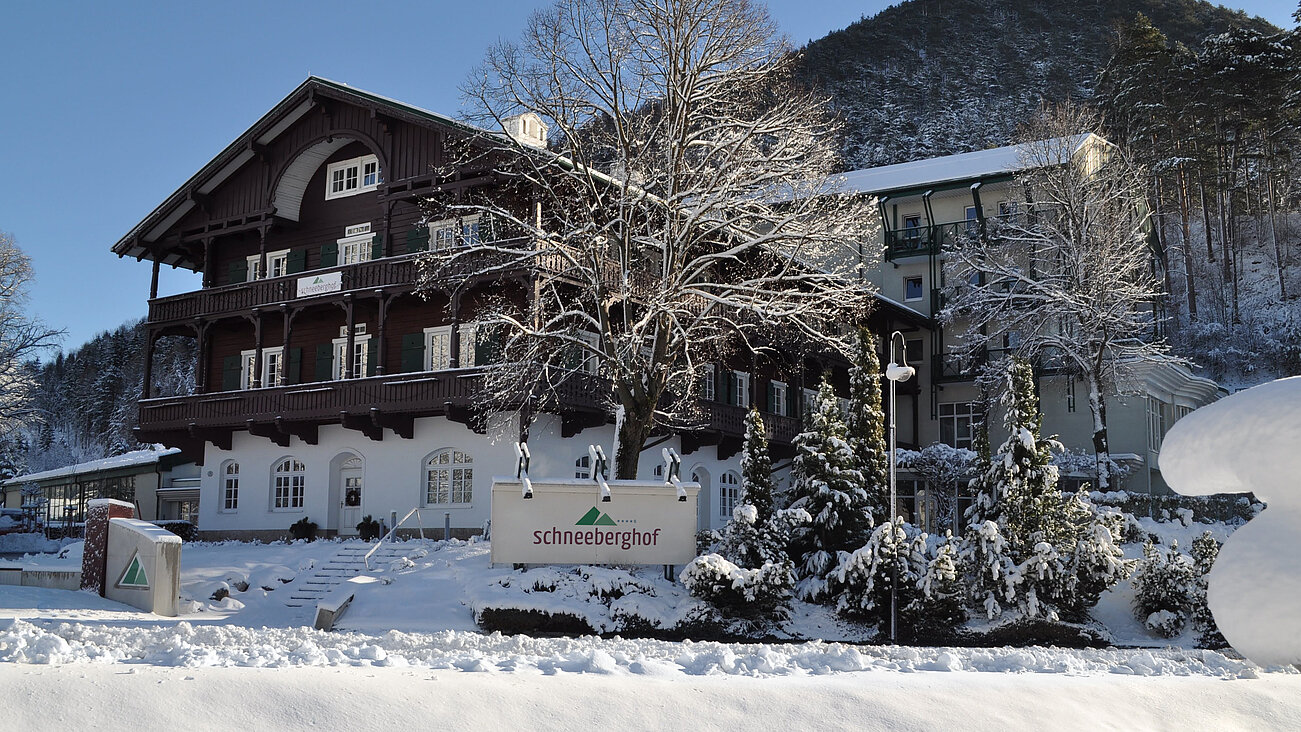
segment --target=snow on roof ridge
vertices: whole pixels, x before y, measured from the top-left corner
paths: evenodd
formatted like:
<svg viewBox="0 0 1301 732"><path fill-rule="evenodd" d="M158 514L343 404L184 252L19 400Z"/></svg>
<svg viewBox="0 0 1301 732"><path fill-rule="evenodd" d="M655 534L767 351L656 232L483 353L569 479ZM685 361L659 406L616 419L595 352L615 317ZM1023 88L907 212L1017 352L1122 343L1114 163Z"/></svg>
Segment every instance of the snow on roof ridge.
<svg viewBox="0 0 1301 732"><path fill-rule="evenodd" d="M88 472L156 463L161 457L181 453L179 448L168 448L163 450L146 449L133 451L114 456L35 473L17 476L2 482L5 486Z"/></svg>
<svg viewBox="0 0 1301 732"><path fill-rule="evenodd" d="M1013 145L849 171L841 174L843 185L840 192L876 193L996 175L1008 175L1026 168L1021 162L1024 151L1029 142ZM1085 133L1064 138L1054 138L1046 142L1070 141L1072 152L1078 151L1090 137L1094 137L1094 133Z"/></svg>

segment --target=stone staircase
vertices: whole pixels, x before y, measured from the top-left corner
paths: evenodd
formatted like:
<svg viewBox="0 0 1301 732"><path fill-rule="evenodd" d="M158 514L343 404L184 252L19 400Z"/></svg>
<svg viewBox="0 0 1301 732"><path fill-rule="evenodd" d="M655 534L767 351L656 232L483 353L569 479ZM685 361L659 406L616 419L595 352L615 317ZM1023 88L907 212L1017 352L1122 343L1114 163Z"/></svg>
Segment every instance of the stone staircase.
<svg viewBox="0 0 1301 732"><path fill-rule="evenodd" d="M350 578L358 575L366 570L364 557L372 545L357 544L344 547L321 566L317 567L312 575L295 580L285 605L291 607L316 606L323 597ZM404 556L403 548L397 544L385 543L370 558L371 567L385 566L390 562Z"/></svg>

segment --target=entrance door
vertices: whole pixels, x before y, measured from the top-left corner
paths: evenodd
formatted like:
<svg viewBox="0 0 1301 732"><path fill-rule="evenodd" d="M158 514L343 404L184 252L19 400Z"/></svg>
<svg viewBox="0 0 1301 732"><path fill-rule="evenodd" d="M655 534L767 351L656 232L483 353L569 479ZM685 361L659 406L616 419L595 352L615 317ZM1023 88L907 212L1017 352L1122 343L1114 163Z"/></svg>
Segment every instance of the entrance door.
<svg viewBox="0 0 1301 732"><path fill-rule="evenodd" d="M340 536L354 536L358 535L357 525L362 521L363 477L362 462L360 458L354 457L344 462L340 470L341 501L339 514L340 519L338 532Z"/></svg>

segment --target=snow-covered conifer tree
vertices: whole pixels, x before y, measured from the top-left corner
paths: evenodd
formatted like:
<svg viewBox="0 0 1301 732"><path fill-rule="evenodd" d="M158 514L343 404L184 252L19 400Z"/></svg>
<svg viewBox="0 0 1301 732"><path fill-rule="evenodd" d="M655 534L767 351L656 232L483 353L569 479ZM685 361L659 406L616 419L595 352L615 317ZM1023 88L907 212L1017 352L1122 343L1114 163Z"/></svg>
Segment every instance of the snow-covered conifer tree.
<svg viewBox="0 0 1301 732"><path fill-rule="evenodd" d="M875 336L865 328L859 328L854 364L850 371L850 404L846 420L848 440L863 481L874 523L882 521L889 515L889 456L885 433L885 415L882 406L881 376Z"/></svg>
<svg viewBox="0 0 1301 732"><path fill-rule="evenodd" d="M757 512L756 521L764 524L772 517L774 509L774 492L771 457L769 453L766 431L762 417L757 409L751 409L746 419L746 430L741 459L741 473L744 502L754 506Z"/></svg>
<svg viewBox="0 0 1301 732"><path fill-rule="evenodd" d="M811 525L800 533L794 549L801 578L797 587L799 594L807 599L824 599L828 588L827 579L838 563L837 552L858 550L865 543L873 526L868 495L847 436L847 429L838 399L829 382L823 381L809 408L804 431L795 438L794 479L792 507L803 508L811 517Z"/></svg>

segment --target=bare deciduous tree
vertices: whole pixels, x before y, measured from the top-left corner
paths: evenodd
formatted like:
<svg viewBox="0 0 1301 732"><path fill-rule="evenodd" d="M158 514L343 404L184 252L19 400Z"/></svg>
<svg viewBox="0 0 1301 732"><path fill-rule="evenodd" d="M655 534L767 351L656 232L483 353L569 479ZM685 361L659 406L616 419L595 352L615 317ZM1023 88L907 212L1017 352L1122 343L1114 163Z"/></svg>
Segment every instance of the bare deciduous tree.
<svg viewBox="0 0 1301 732"><path fill-rule="evenodd" d="M763 7L745 0L562 0L530 17L520 41L495 45L463 89L484 128L509 130L518 114L536 114L552 133L549 151L503 134L471 141L457 162L462 171L479 161L504 182L488 193L432 198L430 218L479 213L491 219L495 233L467 246L432 253L422 267L426 285L468 271L531 269L534 275L526 306L501 307L494 318L507 362L529 366L489 368L486 385L498 408L549 397L578 371L594 372L611 384L607 405L618 423L617 476L635 478L639 452L654 432L700 424L692 391L709 363L734 351L808 347L850 353L854 321L865 314L872 294L855 268L860 256L879 257L869 201L836 194L835 126L821 98L792 84L792 56Z"/></svg>
<svg viewBox="0 0 1301 732"><path fill-rule="evenodd" d="M37 416L34 400L36 384L34 370L29 362L46 349L54 346L59 333L48 329L40 322L25 314L26 288L33 276L29 258L21 251L11 233L0 231L0 437L7 436L11 431L33 422Z"/></svg>
<svg viewBox="0 0 1301 732"><path fill-rule="evenodd" d="M1149 246L1143 173L1121 149L1084 134L1090 129L1087 111L1071 108L1048 111L1023 135L1020 183L1026 193L1025 211L997 223L987 240L959 250L949 282L982 283L957 286L943 316L947 322L964 327L963 346L969 356L988 351L1012 352L1058 366L1083 380L1088 390L1099 490L1109 489L1111 463L1107 438L1106 397L1123 383L1119 376L1131 365L1170 358L1165 343L1154 335L1154 304L1162 293Z"/></svg>

